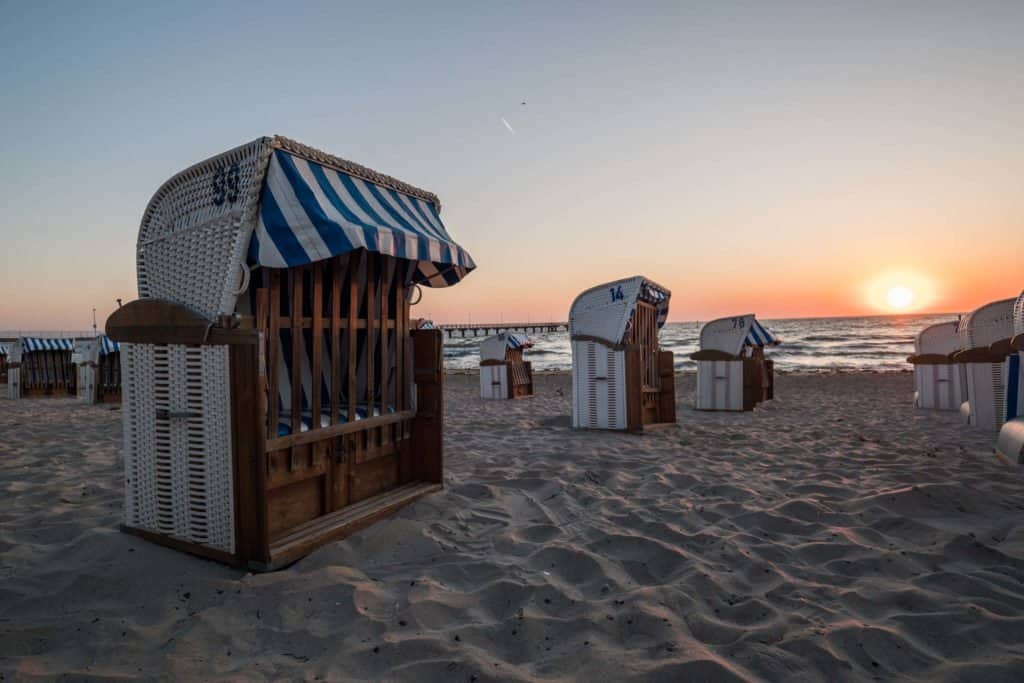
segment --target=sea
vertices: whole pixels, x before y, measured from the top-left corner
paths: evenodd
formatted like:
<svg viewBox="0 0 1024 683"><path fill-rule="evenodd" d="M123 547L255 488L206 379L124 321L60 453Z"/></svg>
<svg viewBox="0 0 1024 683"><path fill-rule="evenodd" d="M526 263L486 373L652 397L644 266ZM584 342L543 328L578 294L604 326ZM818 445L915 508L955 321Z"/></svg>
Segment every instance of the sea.
<svg viewBox="0 0 1024 683"><path fill-rule="evenodd" d="M913 351L913 340L916 333L930 324L957 320L957 314L916 315L759 320L778 336L783 343L766 351L766 355L774 360L777 372L823 373L851 371L906 372L913 368L905 360ZM526 353L535 370L554 371L571 369L571 351L568 332L530 333L535 346ZM666 323L660 334L661 347L674 352L677 371L696 371L696 366L688 355L698 349L698 337L702 322ZM479 345L484 336L462 338L456 331L452 337L444 340L445 366L453 370L476 369L479 365ZM31 336L91 337L91 332L44 332L20 333ZM17 338L19 331L0 332L0 338Z"/></svg>
<svg viewBox="0 0 1024 683"><path fill-rule="evenodd" d="M782 344L766 351L766 355L775 361L776 372L826 373L859 371L886 372L907 372L913 369L905 360L913 351L914 335L927 325L959 319L957 314L918 315L758 320L776 334ZM530 333L534 346L526 355L535 370L571 370L571 351L568 332ZM660 333L661 348L674 352L677 371L696 371L696 364L688 356L698 349L701 322L666 323ZM479 366L479 344L483 336L461 338L456 331L453 338L444 340L445 366L451 369L471 369Z"/></svg>

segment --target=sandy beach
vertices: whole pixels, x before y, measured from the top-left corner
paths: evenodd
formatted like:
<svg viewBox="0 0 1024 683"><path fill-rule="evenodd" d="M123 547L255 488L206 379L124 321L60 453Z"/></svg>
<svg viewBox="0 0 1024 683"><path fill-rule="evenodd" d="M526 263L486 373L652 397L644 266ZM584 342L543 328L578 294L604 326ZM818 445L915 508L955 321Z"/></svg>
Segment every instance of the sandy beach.
<svg viewBox="0 0 1024 683"><path fill-rule="evenodd" d="M474 375L448 375L446 395L446 488L345 541L324 547L282 572L254 575L163 548L118 531L122 504L120 412L67 400L0 401L0 680L407 680L411 681L644 680L825 680L1018 681L1024 679L1024 491L1021 471L993 457L993 435L962 427L954 414L916 412L911 406L911 374L784 375L777 380L776 399L748 414L699 413L693 410L694 375L677 377L679 424L638 435L571 431L568 375L538 376L535 398L514 402L481 402Z"/></svg>

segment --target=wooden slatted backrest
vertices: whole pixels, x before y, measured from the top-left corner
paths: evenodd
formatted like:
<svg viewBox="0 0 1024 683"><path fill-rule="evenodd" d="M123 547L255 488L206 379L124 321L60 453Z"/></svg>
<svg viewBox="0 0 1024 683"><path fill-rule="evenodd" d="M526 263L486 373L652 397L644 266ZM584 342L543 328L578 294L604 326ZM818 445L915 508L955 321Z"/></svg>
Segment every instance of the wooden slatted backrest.
<svg viewBox="0 0 1024 683"><path fill-rule="evenodd" d="M639 345L641 349L640 357L642 382L645 387L656 389L660 387L660 377L658 359L658 343L657 310L654 305L642 301L637 303L633 318L632 324L626 336L626 343Z"/></svg>
<svg viewBox="0 0 1024 683"><path fill-rule="evenodd" d="M289 417L289 429L294 435L305 428L311 430L378 414L404 411L410 408L412 374L406 366L409 361L409 310L404 263L391 257L362 250L292 269L262 269L255 295L256 326L265 335L264 354L269 438L276 437L282 409ZM288 382L289 405L278 405L283 382ZM381 437L386 440L395 436L388 431Z"/></svg>

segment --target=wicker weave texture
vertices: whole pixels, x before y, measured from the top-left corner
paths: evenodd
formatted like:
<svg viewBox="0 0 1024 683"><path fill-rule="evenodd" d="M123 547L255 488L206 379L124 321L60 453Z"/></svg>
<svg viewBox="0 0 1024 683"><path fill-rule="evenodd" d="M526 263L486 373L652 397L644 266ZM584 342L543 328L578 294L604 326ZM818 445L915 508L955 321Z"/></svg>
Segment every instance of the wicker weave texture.
<svg viewBox="0 0 1024 683"><path fill-rule="evenodd" d="M202 162L174 176L157 191L146 210L140 228L137 249L137 262L139 293L141 298L161 298L190 307L212 320L220 314L233 312L246 252L257 215L259 194L271 147L267 138L262 138Z"/></svg>
<svg viewBox="0 0 1024 683"><path fill-rule="evenodd" d="M126 520L128 525L234 553L233 481L229 410L230 406L228 352L225 346L186 347L182 345L122 345L122 371L124 375L123 413L125 446Z"/></svg>

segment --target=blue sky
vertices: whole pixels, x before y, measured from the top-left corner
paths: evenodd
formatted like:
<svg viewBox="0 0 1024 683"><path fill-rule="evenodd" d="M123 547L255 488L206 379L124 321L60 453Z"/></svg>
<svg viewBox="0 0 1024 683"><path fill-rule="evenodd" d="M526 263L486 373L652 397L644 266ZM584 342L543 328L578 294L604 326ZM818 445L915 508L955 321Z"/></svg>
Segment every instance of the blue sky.
<svg viewBox="0 0 1024 683"><path fill-rule="evenodd" d="M639 271L675 290L672 319L690 319L755 309L763 316L859 313L872 310L861 294L866 282L885 272L909 273L930 282L926 309L956 310L1017 293L1024 284L1011 270L1024 242L1024 141L1018 129L1024 114L1024 3L381 3L24 3L0 2L0 109L5 131L0 138L1 290L20 293L0 303L0 329L85 327L94 305L104 315L117 297L134 299L134 241L141 213L156 188L179 169L257 136L281 133L439 193L449 230L476 258L480 269L457 287L428 294L421 310L440 320L564 316L573 295L590 285Z"/></svg>

